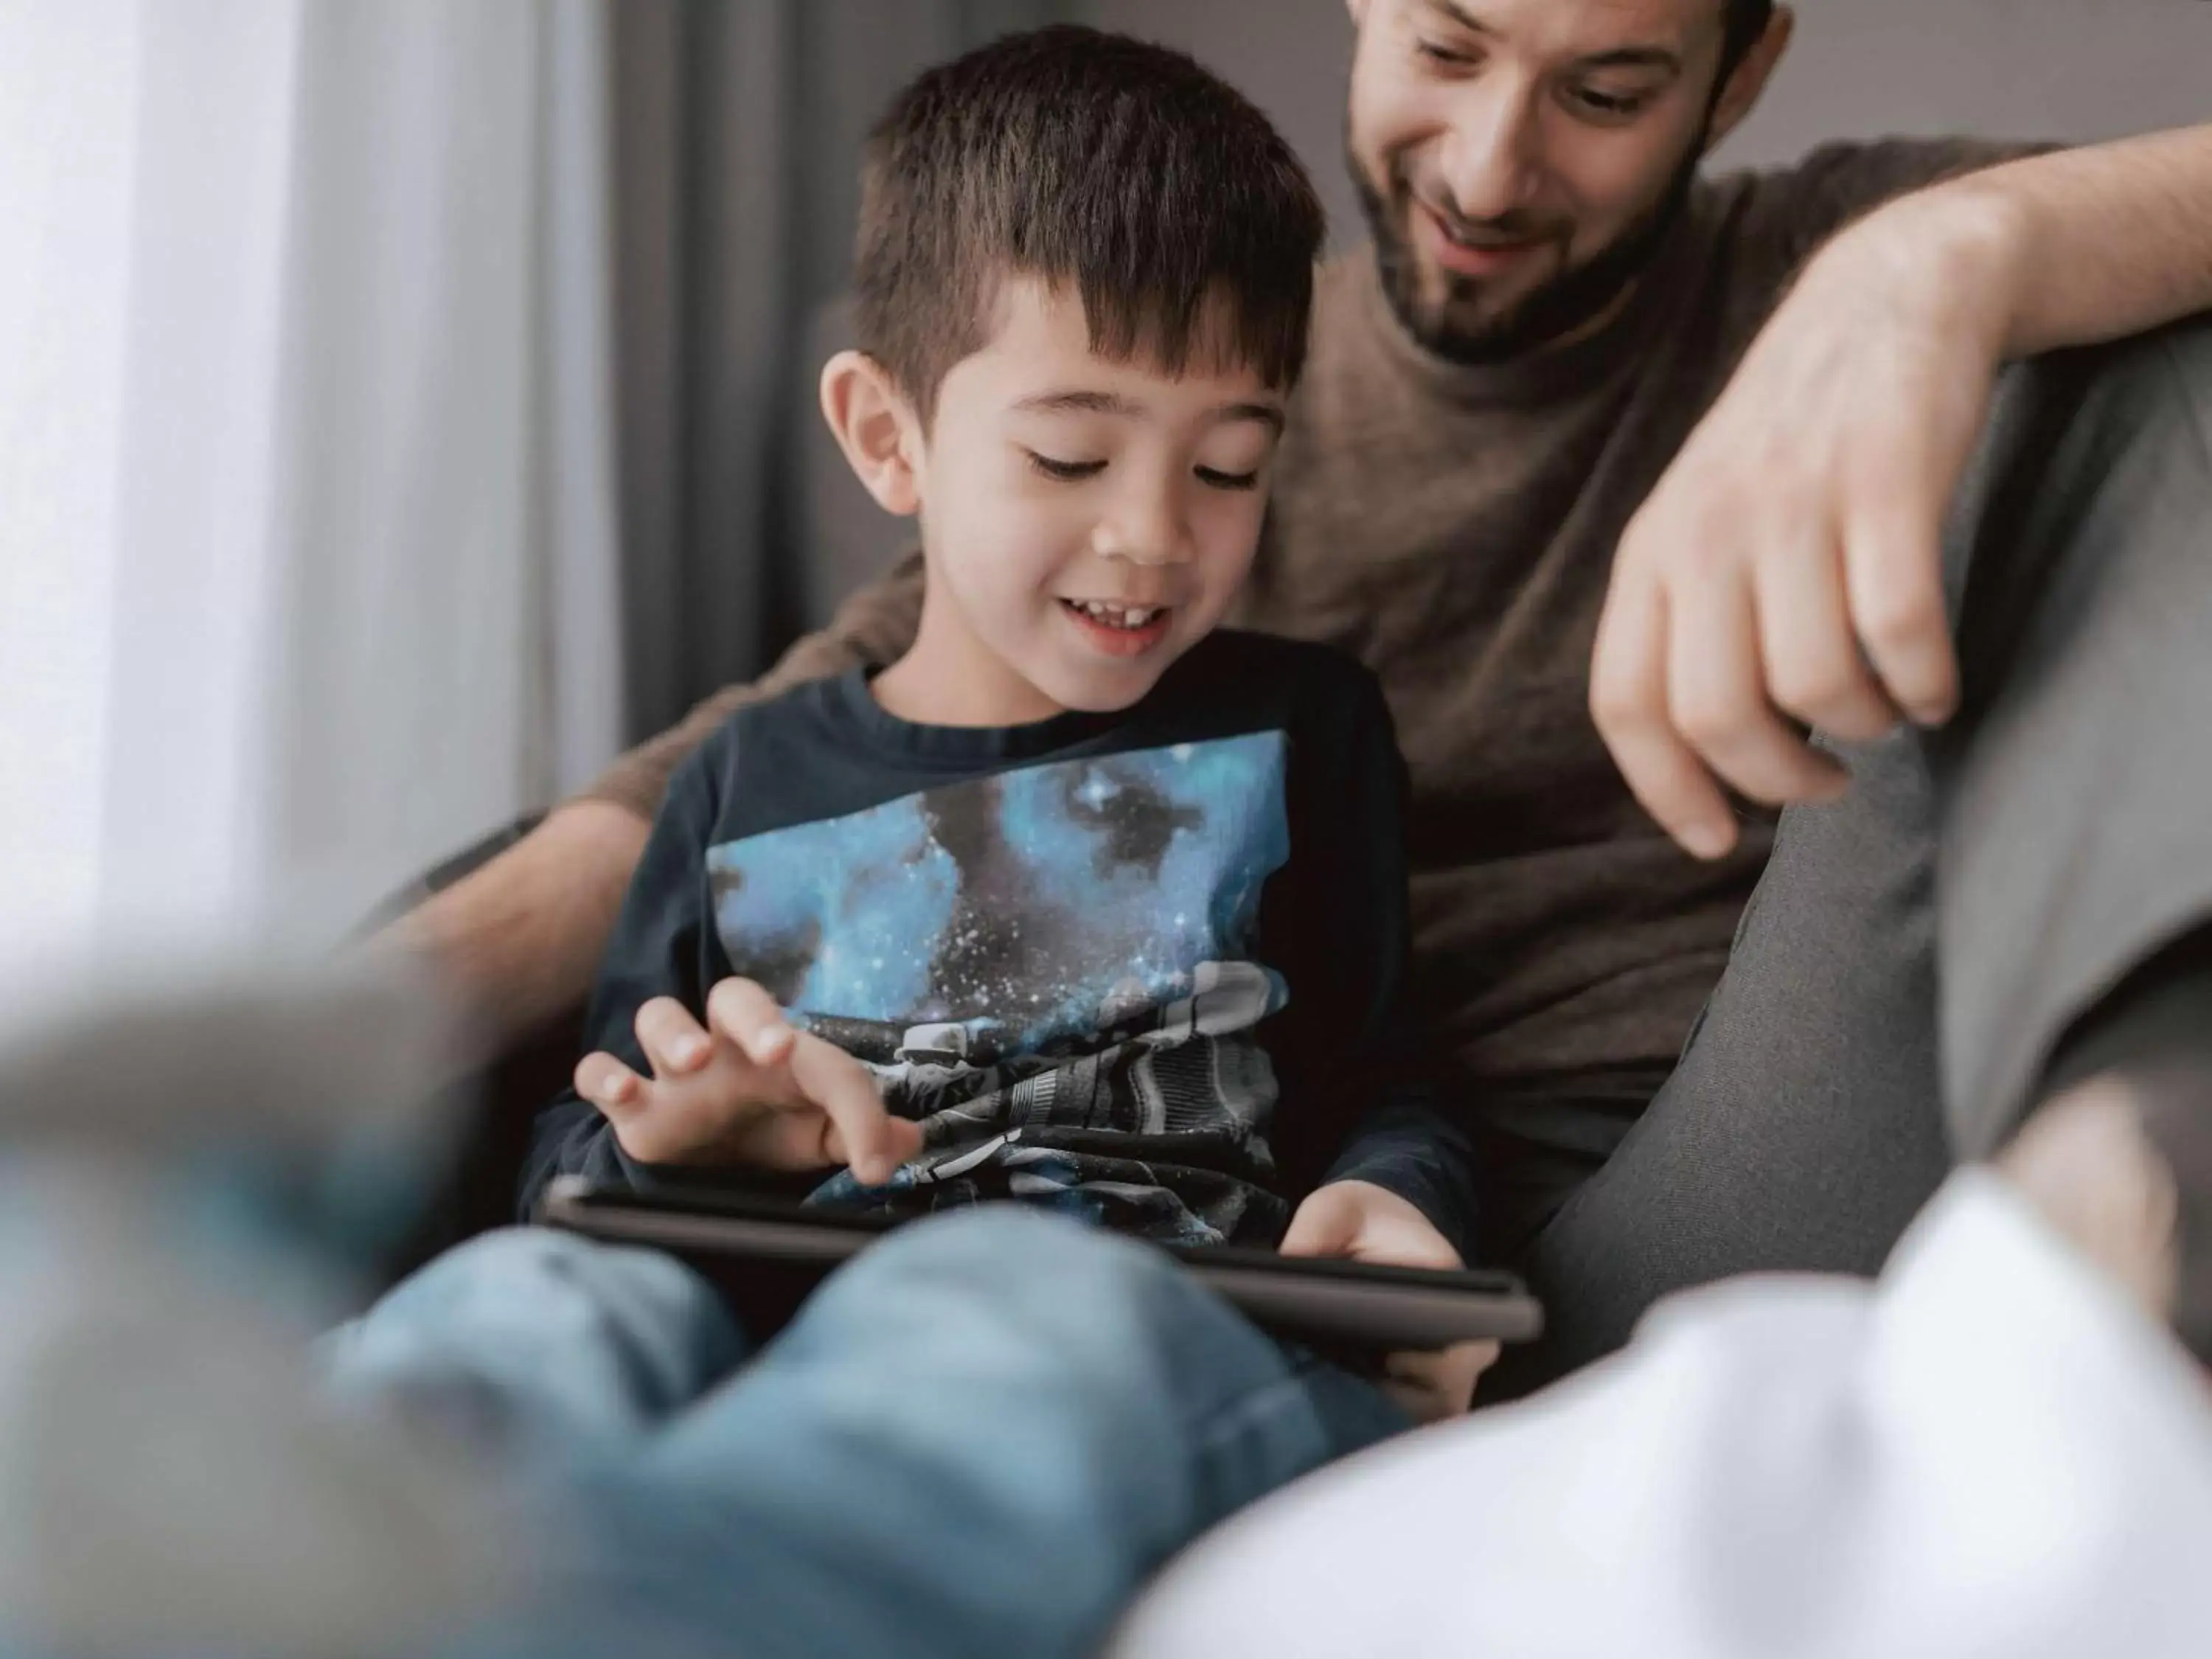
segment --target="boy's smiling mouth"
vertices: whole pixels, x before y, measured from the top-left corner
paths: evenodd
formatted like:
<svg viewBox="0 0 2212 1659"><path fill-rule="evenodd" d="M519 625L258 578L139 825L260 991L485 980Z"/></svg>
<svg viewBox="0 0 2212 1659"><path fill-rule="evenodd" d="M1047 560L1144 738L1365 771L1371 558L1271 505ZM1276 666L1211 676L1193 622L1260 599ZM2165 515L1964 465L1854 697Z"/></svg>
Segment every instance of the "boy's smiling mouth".
<svg viewBox="0 0 2212 1659"><path fill-rule="evenodd" d="M1093 646L1111 655L1128 657L1141 654L1165 637L1173 612L1170 607L1154 605L1129 605L1114 602L1061 598L1057 603Z"/></svg>

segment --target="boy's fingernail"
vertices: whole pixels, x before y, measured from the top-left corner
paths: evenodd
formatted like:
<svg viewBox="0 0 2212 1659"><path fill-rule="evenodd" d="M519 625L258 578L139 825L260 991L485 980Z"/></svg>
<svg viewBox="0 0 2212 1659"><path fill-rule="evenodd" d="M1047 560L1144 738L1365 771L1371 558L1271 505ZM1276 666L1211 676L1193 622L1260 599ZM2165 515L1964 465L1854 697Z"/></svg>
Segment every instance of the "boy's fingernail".
<svg viewBox="0 0 2212 1659"><path fill-rule="evenodd" d="M706 1057L708 1046L704 1040L694 1036L678 1040L673 1049L673 1056L678 1065L688 1067L697 1064Z"/></svg>

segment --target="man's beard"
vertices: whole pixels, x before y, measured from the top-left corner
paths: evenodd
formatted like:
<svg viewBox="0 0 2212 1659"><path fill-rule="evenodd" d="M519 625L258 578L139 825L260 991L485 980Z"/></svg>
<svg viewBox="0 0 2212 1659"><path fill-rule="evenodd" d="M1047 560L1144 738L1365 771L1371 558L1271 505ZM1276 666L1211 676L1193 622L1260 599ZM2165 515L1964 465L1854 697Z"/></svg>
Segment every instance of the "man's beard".
<svg viewBox="0 0 2212 1659"><path fill-rule="evenodd" d="M1581 264L1562 271L1502 314L1473 328L1457 326L1451 319L1452 301L1473 295L1481 280L1445 272L1446 298L1431 312L1423 302L1420 265L1412 243L1411 215L1417 210L1410 185L1394 162L1389 170L1390 196L1382 193L1347 143L1348 161L1373 241L1383 293L1401 327L1427 352L1462 366L1492 365L1528 356L1578 332L1609 310L1650 265L1686 210L1705 146L1701 133L1656 202L1614 240Z"/></svg>

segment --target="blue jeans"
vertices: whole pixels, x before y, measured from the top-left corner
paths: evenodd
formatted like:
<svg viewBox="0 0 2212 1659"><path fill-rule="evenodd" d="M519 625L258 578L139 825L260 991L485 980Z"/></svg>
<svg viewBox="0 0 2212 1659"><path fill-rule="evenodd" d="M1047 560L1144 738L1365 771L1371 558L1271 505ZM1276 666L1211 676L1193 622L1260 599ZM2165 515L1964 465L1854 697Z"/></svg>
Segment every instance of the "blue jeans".
<svg viewBox="0 0 2212 1659"><path fill-rule="evenodd" d="M998 1206L905 1227L823 1283L787 1331L754 1354L706 1281L671 1257L530 1228L487 1236L433 1263L331 1341L332 1382L452 1419L526 1466L579 1543L512 1627L472 1634L455 1651L479 1656L732 1651L747 1658L1079 1655L1095 1648L1151 1571L1214 1522L1294 1478L1407 1426L1403 1414L1373 1385L1268 1339L1157 1251L1059 1218Z"/></svg>

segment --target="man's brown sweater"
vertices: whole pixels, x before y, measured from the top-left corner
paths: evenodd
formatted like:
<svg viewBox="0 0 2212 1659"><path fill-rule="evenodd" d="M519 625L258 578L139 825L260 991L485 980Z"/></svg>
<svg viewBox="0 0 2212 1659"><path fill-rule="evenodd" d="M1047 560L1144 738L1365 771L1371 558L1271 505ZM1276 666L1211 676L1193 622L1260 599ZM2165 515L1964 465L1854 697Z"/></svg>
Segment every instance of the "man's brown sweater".
<svg viewBox="0 0 2212 1659"><path fill-rule="evenodd" d="M1390 701L1413 781L1411 857L1417 994L1449 1095L1477 1128L1487 1196L1486 1247L1509 1250L1607 1155L1668 1074L1729 953L1735 926L1771 844L1770 826L1752 822L1732 857L1705 866L1679 852L1635 804L1598 738L1586 710L1589 659L1614 549L1628 521L1714 400L1805 257L1850 219L1888 198L2017 152L1972 143L1892 143L1820 150L1795 169L1701 183L1683 220L1626 305L1596 334L1521 362L1465 368L1428 356L1395 325L1364 248L1326 267L1317 292L1312 353L1279 459L1267 534L1238 620L1247 626L1347 647L1375 670ZM592 792L650 814L675 766L741 704L864 661L891 661L912 639L922 588L917 557L849 601L829 631L801 641L762 682L719 693L674 729L624 757Z"/></svg>

